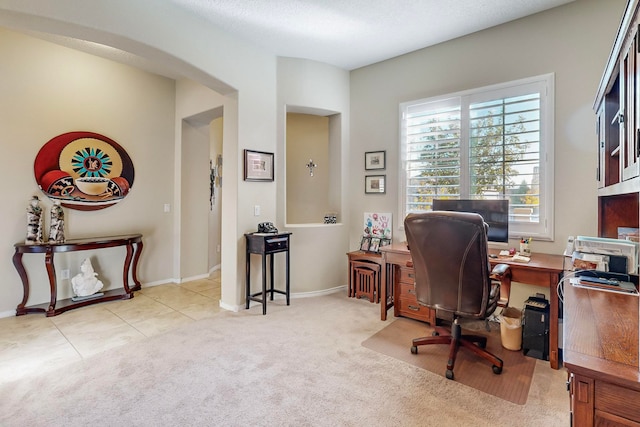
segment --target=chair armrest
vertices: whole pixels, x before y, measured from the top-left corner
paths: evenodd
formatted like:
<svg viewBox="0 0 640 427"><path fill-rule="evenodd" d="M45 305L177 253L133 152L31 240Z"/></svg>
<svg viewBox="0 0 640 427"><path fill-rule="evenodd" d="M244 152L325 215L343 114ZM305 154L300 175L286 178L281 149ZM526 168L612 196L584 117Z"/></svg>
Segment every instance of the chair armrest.
<svg viewBox="0 0 640 427"><path fill-rule="evenodd" d="M490 279L496 281L500 281L500 297L498 302L498 306L503 307L507 307L509 302L510 297L511 281L512 274L511 273L510 266L506 264L497 264L493 269L490 274Z"/></svg>

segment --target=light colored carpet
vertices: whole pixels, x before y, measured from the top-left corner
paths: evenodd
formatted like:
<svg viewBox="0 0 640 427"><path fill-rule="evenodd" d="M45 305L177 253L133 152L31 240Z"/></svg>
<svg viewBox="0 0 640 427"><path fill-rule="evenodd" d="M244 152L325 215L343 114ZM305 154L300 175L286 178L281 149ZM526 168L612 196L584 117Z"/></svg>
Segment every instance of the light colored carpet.
<svg viewBox="0 0 640 427"><path fill-rule="evenodd" d="M454 381L517 404L526 403L535 366L535 359L525 356L519 351L508 351L501 346L499 323L490 323L493 327L491 333L476 327L473 331L463 329L463 333L473 333L488 336L487 349L504 361L503 372L499 375L494 374L489 363L464 348L459 350L454 369ZM410 350L412 339L424 336L430 336L433 329L427 324L406 318L399 318L364 342L363 346L440 375L445 374L449 350L449 345L439 345L420 346L416 355L412 354ZM474 323L485 324L481 321Z"/></svg>
<svg viewBox="0 0 640 427"><path fill-rule="evenodd" d="M484 426L507 425L530 426L560 426L569 424L569 400L564 383L566 373L552 370L543 362L537 365L527 405L516 405L366 348L361 343L391 322L379 321L379 305L346 297L346 291L326 296L293 300L288 308L281 299L270 303L267 316L263 316L259 305L238 313L226 312L167 333L93 356L67 368L0 385L0 426L64 426L218 426Z"/></svg>

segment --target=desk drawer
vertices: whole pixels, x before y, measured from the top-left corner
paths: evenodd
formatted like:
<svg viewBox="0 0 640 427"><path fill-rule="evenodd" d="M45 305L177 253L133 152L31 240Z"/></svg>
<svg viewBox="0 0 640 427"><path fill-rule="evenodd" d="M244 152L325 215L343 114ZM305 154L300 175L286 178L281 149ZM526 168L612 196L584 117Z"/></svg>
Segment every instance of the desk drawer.
<svg viewBox="0 0 640 427"><path fill-rule="evenodd" d="M595 387L595 409L601 411L612 413L636 422L640 423L640 391L633 390L608 383L596 380Z"/></svg>
<svg viewBox="0 0 640 427"><path fill-rule="evenodd" d="M415 287L414 283L406 283L400 282L399 284L398 282L397 293L398 297L403 298L407 298L411 299L416 300L416 296Z"/></svg>
<svg viewBox="0 0 640 427"><path fill-rule="evenodd" d="M279 237L269 238L265 239L265 252L271 252L287 250L288 249L289 237Z"/></svg>
<svg viewBox="0 0 640 427"><path fill-rule="evenodd" d="M413 268L410 268L402 267L398 270L400 270L398 279L401 284L408 284L412 286L415 284L415 273Z"/></svg>
<svg viewBox="0 0 640 427"><path fill-rule="evenodd" d="M432 314L432 310L427 307L418 304L415 298L405 297L397 297L396 301L398 312L400 316L406 317L430 323L433 323L434 317Z"/></svg>

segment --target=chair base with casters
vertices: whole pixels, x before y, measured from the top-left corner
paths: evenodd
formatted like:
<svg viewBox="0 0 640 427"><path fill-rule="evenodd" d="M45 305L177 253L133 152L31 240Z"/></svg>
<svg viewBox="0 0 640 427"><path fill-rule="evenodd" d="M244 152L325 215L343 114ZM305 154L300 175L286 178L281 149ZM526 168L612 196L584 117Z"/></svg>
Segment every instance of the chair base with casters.
<svg viewBox="0 0 640 427"><path fill-rule="evenodd" d="M492 369L495 374L501 374L503 367L503 361L485 349L486 348L487 338L481 335L463 334L457 318L455 318L451 326L450 330L440 326L436 326L432 336L413 339L412 344L411 351L414 355L418 353L418 346L434 344L445 344L449 345L449 355L447 363L446 378L451 380L455 379L453 371L458 351L460 346L464 347L493 364Z"/></svg>

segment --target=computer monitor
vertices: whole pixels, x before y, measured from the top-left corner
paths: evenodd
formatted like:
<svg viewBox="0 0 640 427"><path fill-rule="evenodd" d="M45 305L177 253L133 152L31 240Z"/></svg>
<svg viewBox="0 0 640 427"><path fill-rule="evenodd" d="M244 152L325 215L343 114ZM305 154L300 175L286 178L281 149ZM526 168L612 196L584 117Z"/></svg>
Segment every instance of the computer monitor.
<svg viewBox="0 0 640 427"><path fill-rule="evenodd" d="M448 211L471 212L480 214L488 225L488 234L487 232L488 241L493 242L507 243L509 235L508 227L509 223L509 200L481 200L459 199L434 199L432 206L433 211Z"/></svg>

